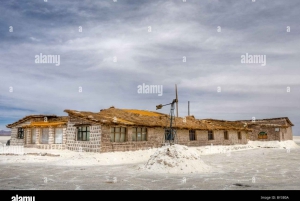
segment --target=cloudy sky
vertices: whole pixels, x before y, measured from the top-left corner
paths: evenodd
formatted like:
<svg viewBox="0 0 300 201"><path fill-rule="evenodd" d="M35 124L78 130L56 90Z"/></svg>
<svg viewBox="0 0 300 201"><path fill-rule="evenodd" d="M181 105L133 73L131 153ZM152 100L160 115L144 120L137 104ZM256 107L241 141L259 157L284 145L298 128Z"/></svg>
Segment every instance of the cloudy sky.
<svg viewBox="0 0 300 201"><path fill-rule="evenodd" d="M113 105L118 108L130 108L154 110L156 105L169 103L175 98L174 85L178 84L179 104L179 116L187 115L187 102L190 101L190 112L197 118L211 118L232 120L257 118L289 117L294 124L294 135L300 135L300 116L299 112L300 94L300 68L299 64L300 42L299 10L300 4L298 0L285 1L281 0L243 0L239 1L233 0L185 0L150 0L100 0L33 0L29 1L12 0L1 2L0 13L0 81L0 129L7 130L6 125L30 114L48 114L67 115L62 110L69 109L95 112ZM137 93L138 85L163 85L163 95ZM252 55L266 55L266 66L259 63L246 64L241 62L241 56L247 54ZM35 63L35 55L60 55L60 66L53 63ZM164 108L159 112L169 113L169 106Z"/></svg>

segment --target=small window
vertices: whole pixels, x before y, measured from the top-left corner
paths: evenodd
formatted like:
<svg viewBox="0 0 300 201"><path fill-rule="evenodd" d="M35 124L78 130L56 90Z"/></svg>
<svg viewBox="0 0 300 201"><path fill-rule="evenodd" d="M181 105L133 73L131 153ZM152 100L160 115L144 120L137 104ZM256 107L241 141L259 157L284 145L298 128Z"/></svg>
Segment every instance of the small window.
<svg viewBox="0 0 300 201"><path fill-rule="evenodd" d="M132 132L132 141L147 141L147 128L144 128L139 127L135 128L131 128L133 129Z"/></svg>
<svg viewBox="0 0 300 201"><path fill-rule="evenodd" d="M238 139L242 139L241 132L238 132Z"/></svg>
<svg viewBox="0 0 300 201"><path fill-rule="evenodd" d="M224 139L226 140L230 139L228 137L228 131L224 131Z"/></svg>
<svg viewBox="0 0 300 201"><path fill-rule="evenodd" d="M267 139L268 137L266 132L263 131L258 134L258 139Z"/></svg>
<svg viewBox="0 0 300 201"><path fill-rule="evenodd" d="M77 141L89 141L90 133L90 126L79 126L81 127L77 127L77 132L78 130L77 137Z"/></svg>
<svg viewBox="0 0 300 201"><path fill-rule="evenodd" d="M113 142L123 142L127 141L126 136L126 128L124 127L112 127L111 130L110 137L110 141Z"/></svg>
<svg viewBox="0 0 300 201"><path fill-rule="evenodd" d="M189 137L190 141L195 141L196 139L195 130L189 130Z"/></svg>
<svg viewBox="0 0 300 201"><path fill-rule="evenodd" d="M22 128L18 128L17 138L20 139L24 139L24 129Z"/></svg>
<svg viewBox="0 0 300 201"><path fill-rule="evenodd" d="M275 128L275 131L278 132L279 130L279 128Z"/></svg>
<svg viewBox="0 0 300 201"><path fill-rule="evenodd" d="M213 131L209 130L211 131L208 131L208 140L214 140Z"/></svg>

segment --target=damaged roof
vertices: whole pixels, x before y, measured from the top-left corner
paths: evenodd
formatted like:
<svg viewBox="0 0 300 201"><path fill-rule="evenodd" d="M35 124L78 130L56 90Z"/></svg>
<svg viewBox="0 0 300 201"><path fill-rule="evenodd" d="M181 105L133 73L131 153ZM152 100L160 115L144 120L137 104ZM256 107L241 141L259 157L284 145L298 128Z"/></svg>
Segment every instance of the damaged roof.
<svg viewBox="0 0 300 201"><path fill-rule="evenodd" d="M28 125L21 126L24 127L28 128L41 127L45 127L58 126L65 125L68 123L65 121L55 121L51 122L32 122Z"/></svg>
<svg viewBox="0 0 300 201"><path fill-rule="evenodd" d="M79 111L66 109L64 112L68 113L70 116L78 118L82 120L90 123L94 123L112 125L137 126L154 127L165 127L169 125L170 116L167 114L151 111L146 110L128 109L122 109L111 107L107 109L103 109L98 112ZM186 129L209 130L240 130L251 131L251 125L255 124L259 124L260 126L273 127L281 127L278 123L272 122L272 120L280 120L285 119L288 124L294 126L288 118L289 117L284 117L265 119L258 119L254 122L251 120L246 120L232 121L212 119L197 119L193 116L188 116L184 117L176 117L174 122L173 127L179 129ZM30 125L26 126L45 126L67 124L69 116L45 115L41 114L39 115L29 115L11 124L9 124L5 127L10 128L16 126L29 120L33 119ZM38 118L43 118L48 117L48 123L44 123ZM281 126L288 126L286 125L281 125Z"/></svg>
<svg viewBox="0 0 300 201"><path fill-rule="evenodd" d="M68 116L59 116L51 114L50 115L48 114L40 114L38 115L30 115L26 116L23 118L11 124L6 125L7 128L11 128L18 125L19 124L23 123L32 119L38 118L42 118L46 117L50 119L48 120L52 122L58 121L62 121L67 122L68 120Z"/></svg>
<svg viewBox="0 0 300 201"><path fill-rule="evenodd" d="M165 127L169 124L169 120L170 116L166 114L150 111L145 110L127 109L122 109L111 107L107 109L102 109L100 112L96 113L84 111L79 111L67 109L63 111L67 113L71 116L76 117L82 120L88 121L101 124L114 125L140 126L153 127ZM244 123L232 121L213 120L205 119L204 120L196 119L192 116L188 116L186 117L175 117L175 121L173 125L174 128L183 129L213 130L246 130L251 131L245 125Z"/></svg>
<svg viewBox="0 0 300 201"><path fill-rule="evenodd" d="M277 124L272 123L272 121L281 120L286 120L286 122L292 126L294 126L294 125L290 120L288 117L278 117L276 118L259 119L255 119L255 121L249 120L238 120L235 122L250 122L247 124L251 125L249 124L253 125L256 124L268 126L277 127L278 125L280 126L284 126L283 125ZM286 128L286 125L284 125L285 126Z"/></svg>

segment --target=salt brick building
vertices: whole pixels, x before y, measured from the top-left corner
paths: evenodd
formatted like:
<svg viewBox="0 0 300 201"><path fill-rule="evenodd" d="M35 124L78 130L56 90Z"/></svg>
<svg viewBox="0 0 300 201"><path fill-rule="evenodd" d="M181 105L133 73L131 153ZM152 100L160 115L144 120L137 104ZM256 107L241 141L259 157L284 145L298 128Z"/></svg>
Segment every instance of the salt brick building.
<svg viewBox="0 0 300 201"><path fill-rule="evenodd" d="M67 149L75 151L96 152L131 151L159 147L165 143L165 130L169 123L170 116L166 114L150 111L130 109L120 109L112 107L97 112L93 112L70 110L64 110L69 116L43 115L30 115L6 126L12 130L11 139L11 145L23 145L26 147L33 147L45 149ZM189 146L218 145L223 145L246 144L248 140L292 140L292 127L293 125L287 117L279 118L257 120L254 122L250 120L232 121L209 119L195 119L193 115L184 117L176 117L173 126L177 131L176 138L176 143Z"/></svg>
<svg viewBox="0 0 300 201"><path fill-rule="evenodd" d="M248 133L248 138L253 141L257 140L272 141L278 141L293 140L292 126L294 126L294 124L290 121L288 117L280 117L278 118L263 119L249 120L240 120L239 122L245 123L252 131Z"/></svg>
<svg viewBox="0 0 300 201"><path fill-rule="evenodd" d="M61 117L63 116L49 115L29 115L13 123L6 126L11 129L11 136L10 145L17 146L21 146L37 148L50 149L65 149L66 139L66 131L68 120L67 116Z"/></svg>

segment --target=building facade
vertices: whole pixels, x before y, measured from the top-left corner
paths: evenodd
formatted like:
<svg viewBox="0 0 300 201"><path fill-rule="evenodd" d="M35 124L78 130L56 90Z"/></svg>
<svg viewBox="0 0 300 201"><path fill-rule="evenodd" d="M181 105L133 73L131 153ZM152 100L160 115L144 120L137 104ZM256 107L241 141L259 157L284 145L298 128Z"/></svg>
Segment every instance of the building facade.
<svg viewBox="0 0 300 201"><path fill-rule="evenodd" d="M11 136L10 145L15 146L20 146L36 148L49 149L64 149L66 145L66 133L67 121L68 117L59 117L55 115L29 115L12 124L6 126L11 129Z"/></svg>
<svg viewBox="0 0 300 201"><path fill-rule="evenodd" d="M293 140L292 126L294 126L288 117L281 117L277 118L264 119L248 120L240 120L240 122L246 123L248 127L253 131L249 133L249 140L256 141L256 140L267 141L278 141Z"/></svg>
<svg viewBox="0 0 300 201"><path fill-rule="evenodd" d="M76 151L98 152L131 151L160 147L167 142L165 133L168 122L168 115L159 113L140 110L125 110L113 108L109 108L98 113L84 112L69 110L64 110L69 114L69 119L67 133L67 148ZM204 120L198 120L193 117L186 117L182 118L175 118L174 127L177 129L175 143L189 146L220 145L247 144L247 134L250 130L241 123L226 121L212 120L208 121Z"/></svg>
<svg viewBox="0 0 300 201"><path fill-rule="evenodd" d="M11 129L11 145L24 145L24 147L32 147L46 149L66 149L74 151L97 152L132 151L160 147L168 142L165 136L169 119L168 115L151 111L137 110L119 109L112 107L96 113L71 110L64 110L69 116L61 117L54 115L33 115L27 116L12 124L6 126ZM281 118L257 120L256 122L246 120L238 121L230 121L210 119L199 120L190 115L186 117L176 117L173 125L176 130L175 143L189 146L222 145L247 144L247 140L292 140L292 124L287 117Z"/></svg>

